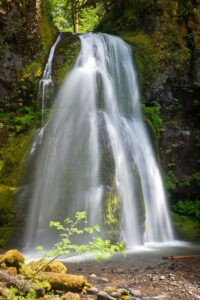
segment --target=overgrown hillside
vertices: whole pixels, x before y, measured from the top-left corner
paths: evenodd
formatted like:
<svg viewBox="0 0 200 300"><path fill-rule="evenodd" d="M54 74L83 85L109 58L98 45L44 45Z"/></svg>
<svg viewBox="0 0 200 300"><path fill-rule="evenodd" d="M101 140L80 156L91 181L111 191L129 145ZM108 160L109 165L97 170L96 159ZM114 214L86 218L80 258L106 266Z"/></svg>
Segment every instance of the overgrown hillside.
<svg viewBox="0 0 200 300"><path fill-rule="evenodd" d="M5 247L12 233L13 228L20 225L13 203L13 198L21 176L23 163L26 157L28 147L34 133L34 129L38 121L39 114L36 110L37 102L36 103L38 81L42 74L42 71L48 55L49 49L52 44L56 34L55 30L50 26L44 14L42 1L38 0L15 1L3 0L0 6L0 24L1 28L0 35L0 62L1 66L0 79L0 147L1 145L0 154L0 247Z"/></svg>

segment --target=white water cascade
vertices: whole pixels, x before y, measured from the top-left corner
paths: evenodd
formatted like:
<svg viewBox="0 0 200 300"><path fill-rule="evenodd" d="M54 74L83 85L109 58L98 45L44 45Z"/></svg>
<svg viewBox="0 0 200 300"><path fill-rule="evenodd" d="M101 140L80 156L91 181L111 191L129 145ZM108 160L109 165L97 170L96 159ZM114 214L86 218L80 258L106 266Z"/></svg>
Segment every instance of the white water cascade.
<svg viewBox="0 0 200 300"><path fill-rule="evenodd" d="M45 67L42 78L39 83L38 93L38 97L39 101L41 98L42 106L42 125L43 127L44 117L44 112L47 105L50 99L52 99L54 88L54 83L52 79L52 67L53 59L55 51L56 48L61 39L61 34L59 34L55 42L51 48L46 66Z"/></svg>
<svg viewBox="0 0 200 300"><path fill-rule="evenodd" d="M113 162L113 177L116 190L120 199L121 210L120 225L120 237L126 240L128 246L141 245L146 242L164 242L173 240L173 232L170 220L162 181L158 166L148 134L141 114L137 81L132 59L131 48L119 38L105 34L95 34L90 33L80 36L81 50L73 68L64 81L54 104L50 118L46 127L41 152L37 164L34 189L32 196L27 227L26 238L29 246L48 245L54 238L48 229L50 220L62 220L67 217L72 217L76 211L86 210L88 215L89 223L96 223L104 227L103 219L105 195L108 188L101 178L102 166L102 156L105 146ZM141 206L145 215L145 227L141 219Z"/></svg>

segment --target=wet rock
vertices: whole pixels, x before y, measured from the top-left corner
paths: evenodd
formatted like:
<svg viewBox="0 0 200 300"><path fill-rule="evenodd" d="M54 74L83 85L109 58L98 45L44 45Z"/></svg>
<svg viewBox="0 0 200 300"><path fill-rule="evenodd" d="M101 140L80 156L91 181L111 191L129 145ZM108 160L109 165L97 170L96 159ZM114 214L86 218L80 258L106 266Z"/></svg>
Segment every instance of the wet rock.
<svg viewBox="0 0 200 300"><path fill-rule="evenodd" d="M110 281L106 278L104 277L100 277L102 278L99 278L99 283L108 283Z"/></svg>
<svg viewBox="0 0 200 300"><path fill-rule="evenodd" d="M116 291L116 288L111 286L107 286L104 290L106 292L110 294L111 294L111 293Z"/></svg>
<svg viewBox="0 0 200 300"><path fill-rule="evenodd" d="M93 274L90 275L90 278L97 278L97 275L93 273Z"/></svg>
<svg viewBox="0 0 200 300"><path fill-rule="evenodd" d="M122 295L128 295L128 290L120 288L116 290L116 291Z"/></svg>
<svg viewBox="0 0 200 300"><path fill-rule="evenodd" d="M96 287L92 287L87 289L87 294L97 294L98 293L98 289Z"/></svg>
<svg viewBox="0 0 200 300"><path fill-rule="evenodd" d="M80 300L80 298L79 294L75 293L67 292L69 293L67 293L60 298L63 300Z"/></svg>
<svg viewBox="0 0 200 300"><path fill-rule="evenodd" d="M142 296L142 292L139 290L131 288L129 291L130 294L135 297L141 297Z"/></svg>
<svg viewBox="0 0 200 300"><path fill-rule="evenodd" d="M115 291L116 292L112 292L110 295L115 298L120 298L121 294Z"/></svg>
<svg viewBox="0 0 200 300"><path fill-rule="evenodd" d="M97 296L97 300L115 300L115 298L110 296L109 294L104 291L102 291L98 293Z"/></svg>
<svg viewBox="0 0 200 300"><path fill-rule="evenodd" d="M124 273L123 269L119 268L115 269L112 269L112 272L115 273L121 274Z"/></svg>

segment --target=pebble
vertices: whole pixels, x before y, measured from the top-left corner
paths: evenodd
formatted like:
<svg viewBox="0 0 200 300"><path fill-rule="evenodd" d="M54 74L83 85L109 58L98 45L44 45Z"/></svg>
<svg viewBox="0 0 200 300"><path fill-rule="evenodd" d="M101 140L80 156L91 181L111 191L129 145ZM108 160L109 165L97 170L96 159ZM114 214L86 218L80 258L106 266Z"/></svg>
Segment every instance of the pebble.
<svg viewBox="0 0 200 300"><path fill-rule="evenodd" d="M102 278L99 278L99 282L102 283L108 283L110 281L106 278L104 277L100 277Z"/></svg>
<svg viewBox="0 0 200 300"><path fill-rule="evenodd" d="M97 296L97 300L115 300L115 298L110 296L110 295L103 291L102 291L98 293Z"/></svg>
<svg viewBox="0 0 200 300"><path fill-rule="evenodd" d="M87 290L87 294L97 294L98 293L98 289L95 287L91 287L93 288L88 288Z"/></svg>
<svg viewBox="0 0 200 300"><path fill-rule="evenodd" d="M122 295L128 295L128 290L120 288L115 291L119 293Z"/></svg>
<svg viewBox="0 0 200 300"><path fill-rule="evenodd" d="M165 278L164 274L163 276L162 274L160 277L160 280L164 280Z"/></svg>
<svg viewBox="0 0 200 300"><path fill-rule="evenodd" d="M141 291L140 290L132 289L132 287L129 291L132 296L137 297L141 297L142 295Z"/></svg>
<svg viewBox="0 0 200 300"><path fill-rule="evenodd" d="M115 291L116 292L112 292L110 295L115 298L118 298L119 299L121 295L121 294Z"/></svg>
<svg viewBox="0 0 200 300"><path fill-rule="evenodd" d="M111 294L111 293L116 291L116 288L111 286L108 286L103 290L109 294Z"/></svg>
<svg viewBox="0 0 200 300"><path fill-rule="evenodd" d="M90 278L97 278L97 275L96 274L92 274L91 273Z"/></svg>

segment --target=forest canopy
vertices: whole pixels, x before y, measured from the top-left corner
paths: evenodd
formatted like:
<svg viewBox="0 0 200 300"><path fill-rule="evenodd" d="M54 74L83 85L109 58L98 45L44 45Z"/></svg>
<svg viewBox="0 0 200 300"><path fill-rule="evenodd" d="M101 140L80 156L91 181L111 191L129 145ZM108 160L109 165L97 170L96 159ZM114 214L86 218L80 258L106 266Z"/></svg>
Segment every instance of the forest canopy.
<svg viewBox="0 0 200 300"><path fill-rule="evenodd" d="M79 32L80 33L92 31L99 23L102 17L104 16L105 12L103 1L73 0L45 0L44 2L45 10L49 18L53 23L55 27L57 27L59 31L75 32L75 33Z"/></svg>

